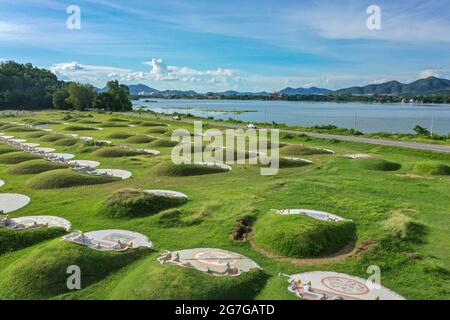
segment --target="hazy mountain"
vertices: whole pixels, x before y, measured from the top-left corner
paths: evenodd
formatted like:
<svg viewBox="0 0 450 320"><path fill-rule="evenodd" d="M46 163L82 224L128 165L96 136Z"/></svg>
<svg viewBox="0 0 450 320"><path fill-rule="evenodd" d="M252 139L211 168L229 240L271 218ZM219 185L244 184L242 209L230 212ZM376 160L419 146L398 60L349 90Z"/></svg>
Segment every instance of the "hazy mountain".
<svg viewBox="0 0 450 320"><path fill-rule="evenodd" d="M164 91L159 91L158 93L162 95L182 96L193 96L198 95L198 93L192 90L185 91L179 90L166 90Z"/></svg>
<svg viewBox="0 0 450 320"><path fill-rule="evenodd" d="M160 92L157 90L142 84L137 84L139 85L129 85L130 94L133 95L147 95L156 94Z"/></svg>
<svg viewBox="0 0 450 320"><path fill-rule="evenodd" d="M331 93L332 91L327 89L314 87L306 88L294 88L288 87L279 91L280 94L291 95L322 95Z"/></svg>
<svg viewBox="0 0 450 320"><path fill-rule="evenodd" d="M449 94L450 94L450 80L434 77L430 77L425 79L420 79L408 84L404 84L398 81L391 81L379 84L372 84L364 86L358 86L341 89L334 91L328 89L315 87L305 88L294 88L288 87L281 90L278 93L286 95L326 95L330 94L337 95L411 95ZM129 85L131 95L180 96L192 96L203 95L191 90L184 91L182 90L167 90L161 91L142 84L136 85ZM222 92L209 92L204 95L218 97L222 96L226 96L230 97L235 96L269 96L271 93L263 92L241 92L233 90ZM98 92L103 92L107 90L106 86L104 89L94 88Z"/></svg>
<svg viewBox="0 0 450 320"><path fill-rule="evenodd" d="M205 95L225 96L266 96L270 94L266 92L240 92L232 90L227 90L229 91L221 92L210 92Z"/></svg>
<svg viewBox="0 0 450 320"><path fill-rule="evenodd" d="M387 94L396 95L405 94L422 95L431 94L444 91L450 91L450 80L435 78L437 77L430 77L425 79L421 79L408 84L404 84L397 81L391 81L380 84L372 84L361 87L352 87L334 91L334 94L341 95L372 95L376 94L381 95L389 95Z"/></svg>

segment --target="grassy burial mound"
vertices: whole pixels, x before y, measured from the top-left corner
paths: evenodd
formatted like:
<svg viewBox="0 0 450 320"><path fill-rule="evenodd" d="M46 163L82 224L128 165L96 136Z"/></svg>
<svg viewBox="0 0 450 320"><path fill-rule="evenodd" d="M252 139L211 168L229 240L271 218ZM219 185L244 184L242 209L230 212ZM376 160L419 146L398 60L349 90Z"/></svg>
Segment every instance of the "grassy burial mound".
<svg viewBox="0 0 450 320"><path fill-rule="evenodd" d="M138 249L120 253L114 252L103 252L94 250L87 247L74 244L58 239L47 244L27 249L30 250L29 254L16 261L3 273L0 279L0 299L48 299L69 292L67 285L68 276L67 271L68 266L75 265L80 267L82 271L82 286L85 288L98 281L103 279L113 272L131 263L145 254L149 250L143 249Z"/></svg>
<svg viewBox="0 0 450 320"><path fill-rule="evenodd" d="M133 135L128 133L122 132L116 132L118 133L113 133L106 137L109 139L126 139L132 137Z"/></svg>
<svg viewBox="0 0 450 320"><path fill-rule="evenodd" d="M141 125L139 126L148 127L164 127L168 125L166 124L159 123L147 122L143 122L139 124Z"/></svg>
<svg viewBox="0 0 450 320"><path fill-rule="evenodd" d="M146 132L148 133L153 134L163 134L169 131L170 130L164 127L155 127L150 129Z"/></svg>
<svg viewBox="0 0 450 320"><path fill-rule="evenodd" d="M155 138L143 135L135 135L131 137L130 137L125 140L124 139L124 143L133 144L143 144L151 142L155 140Z"/></svg>
<svg viewBox="0 0 450 320"><path fill-rule="evenodd" d="M156 261L155 256L151 256L146 259L129 272L108 295L107 299L140 300L177 300L181 299L194 300L199 300L254 299L258 293L266 284L268 277L262 270L256 269L251 270L236 277L227 277L213 276L197 270L169 264L163 265Z"/></svg>
<svg viewBox="0 0 450 320"><path fill-rule="evenodd" d="M64 128L64 130L69 131L89 131L96 130L95 128L83 126L73 125L69 125Z"/></svg>
<svg viewBox="0 0 450 320"><path fill-rule="evenodd" d="M48 142L54 142L65 138L65 136L64 135L56 134L48 134L39 138L39 141Z"/></svg>
<svg viewBox="0 0 450 320"><path fill-rule="evenodd" d="M93 155L99 157L110 158L125 157L134 156L142 154L141 152L137 151L129 150L124 148L118 147L104 147L94 152Z"/></svg>
<svg viewBox="0 0 450 320"><path fill-rule="evenodd" d="M149 145L149 146L159 148L169 147L173 147L179 144L178 143L178 142L173 141L166 139L159 139L152 141Z"/></svg>
<svg viewBox="0 0 450 320"><path fill-rule="evenodd" d="M295 145L289 145L285 146L280 149L280 153L284 155L293 156L316 155L327 154L332 154L332 152L328 150L321 149L311 148L301 145L293 144Z"/></svg>
<svg viewBox="0 0 450 320"><path fill-rule="evenodd" d="M393 162L390 162L382 159L370 158L361 158L353 160L357 167L364 170L381 171L396 171L400 169L401 168L401 164Z"/></svg>
<svg viewBox="0 0 450 320"><path fill-rule="evenodd" d="M119 122L105 122L100 125L100 126L106 128L119 128L128 127L128 125L127 123Z"/></svg>
<svg viewBox="0 0 450 320"><path fill-rule="evenodd" d="M279 167L282 168L295 168L307 166L312 164L311 162L303 160L304 159L296 159L280 158L279 161Z"/></svg>
<svg viewBox="0 0 450 320"><path fill-rule="evenodd" d="M0 228L0 254L17 250L28 247L43 241L56 238L65 234L67 232L62 228L44 228L25 230L18 231L4 228Z"/></svg>
<svg viewBox="0 0 450 320"><path fill-rule="evenodd" d="M8 153L17 152L18 150L14 148L7 145L1 144L0 145L0 155L6 154Z"/></svg>
<svg viewBox="0 0 450 320"><path fill-rule="evenodd" d="M17 152L11 152L5 153L0 155L0 163L3 164L16 164L27 161L32 160L39 159L39 157L30 154L25 152L19 151Z"/></svg>
<svg viewBox="0 0 450 320"><path fill-rule="evenodd" d="M176 165L170 161L166 161L168 162L163 162L157 165L153 169L153 173L158 176L171 176L175 177L186 176L193 176L211 174L227 172L229 170L215 166L209 166L198 164L184 164Z"/></svg>
<svg viewBox="0 0 450 320"><path fill-rule="evenodd" d="M72 146L78 143L80 141L74 138L64 138L56 141L54 143L55 146Z"/></svg>
<svg viewBox="0 0 450 320"><path fill-rule="evenodd" d="M128 122L129 120L121 118L113 117L114 118L110 118L109 117L108 122Z"/></svg>
<svg viewBox="0 0 450 320"><path fill-rule="evenodd" d="M10 127L2 131L5 131L3 132L14 133L31 132L37 132L38 130L36 129L23 126L13 126L15 127Z"/></svg>
<svg viewBox="0 0 450 320"><path fill-rule="evenodd" d="M101 205L98 211L101 215L113 218L128 218L141 216L145 216L158 213L158 212L181 205L187 202L187 199L156 195L147 193L143 191L135 189L122 189L109 196Z"/></svg>
<svg viewBox="0 0 450 320"><path fill-rule="evenodd" d="M44 131L37 131L39 132L34 132L27 135L26 134L26 138L37 139L47 135L51 135L52 134Z"/></svg>
<svg viewBox="0 0 450 320"><path fill-rule="evenodd" d="M5 130L6 130L10 128L17 127L17 125L13 124L8 124L2 123L4 124L0 125L0 130L4 131Z"/></svg>
<svg viewBox="0 0 450 320"><path fill-rule="evenodd" d="M61 122L55 121L36 120L35 120L31 119L30 120L25 122L30 122L33 124L31 125L38 126L55 125L61 124Z"/></svg>
<svg viewBox="0 0 450 320"><path fill-rule="evenodd" d="M242 151L238 151L234 150L231 155L232 156L227 156L227 149L220 150L220 152L215 152L219 150L217 149L213 151L212 150L211 155L215 161L224 162L229 161L246 160L255 158L259 157L257 153L253 153ZM194 148L192 148L192 153L194 153ZM202 150L205 151L205 145Z"/></svg>
<svg viewBox="0 0 450 320"><path fill-rule="evenodd" d="M420 162L415 164L413 168L414 172L419 174L434 175L450 175L450 166L434 161L429 161L425 162Z"/></svg>
<svg viewBox="0 0 450 320"><path fill-rule="evenodd" d="M62 164L52 162L42 159L35 159L37 160L26 161L15 165L11 167L7 170L8 173L17 174L36 174L53 170L62 169L66 168L66 166Z"/></svg>
<svg viewBox="0 0 450 320"><path fill-rule="evenodd" d="M82 119L75 122L78 122L76 123L83 124L98 124L102 122L99 121L87 119Z"/></svg>
<svg viewBox="0 0 450 320"><path fill-rule="evenodd" d="M102 184L118 181L120 180L112 178L83 174L79 173L69 169L61 169L57 170L54 170L42 173L32 178L28 181L26 185L31 188L36 189L52 189L65 188L89 185Z"/></svg>
<svg viewBox="0 0 450 320"><path fill-rule="evenodd" d="M350 243L356 236L356 229L354 223L350 221L330 222L316 219L302 215L282 215L275 212L271 211L255 223L255 240L258 245L265 250L277 255L298 258L313 258L335 253Z"/></svg>
<svg viewBox="0 0 450 320"><path fill-rule="evenodd" d="M143 123L143 121L137 120L133 120L129 121L129 124L134 125L139 125Z"/></svg>

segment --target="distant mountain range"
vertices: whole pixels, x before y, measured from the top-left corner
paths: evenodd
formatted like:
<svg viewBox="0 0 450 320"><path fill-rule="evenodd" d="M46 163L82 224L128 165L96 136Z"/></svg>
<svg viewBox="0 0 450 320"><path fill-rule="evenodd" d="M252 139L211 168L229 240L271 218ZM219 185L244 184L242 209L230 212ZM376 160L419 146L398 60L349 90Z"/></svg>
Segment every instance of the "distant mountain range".
<svg viewBox="0 0 450 320"><path fill-rule="evenodd" d="M430 77L425 79L420 79L408 84L404 84L397 81L390 81L385 83L368 85L359 87L357 86L333 91L328 89L315 87L305 88L295 88L287 87L275 93L259 92L240 92L231 90L223 92L209 92L205 94L200 94L191 90L187 91L177 90L166 90L162 91L155 89L143 84L133 85L129 85L131 95L137 96L141 95L146 96L152 95L157 96L195 96L199 95L216 96L225 96L229 97L236 96L268 96L274 94L289 96L298 95L339 95L343 96L362 95L423 95L446 94L450 94L450 80L434 77ZM96 88L97 93L107 91L106 87L102 89Z"/></svg>
<svg viewBox="0 0 450 320"><path fill-rule="evenodd" d="M373 84L361 87L353 87L334 91L334 94L341 95L372 95L376 94L381 95L420 95L440 93L446 91L450 91L450 80L444 79L440 79L436 77L430 77L425 79L421 79L408 84L403 84L397 81L391 81L380 84Z"/></svg>
<svg viewBox="0 0 450 320"><path fill-rule="evenodd" d="M327 89L314 87L306 88L294 88L288 87L279 91L280 94L291 95L324 95L332 93L334 91Z"/></svg>

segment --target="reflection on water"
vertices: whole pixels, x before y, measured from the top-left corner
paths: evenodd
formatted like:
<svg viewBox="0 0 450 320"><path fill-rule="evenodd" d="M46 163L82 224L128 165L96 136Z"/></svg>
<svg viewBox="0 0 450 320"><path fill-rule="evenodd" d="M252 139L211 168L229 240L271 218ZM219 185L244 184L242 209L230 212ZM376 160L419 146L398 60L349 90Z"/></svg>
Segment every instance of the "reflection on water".
<svg viewBox="0 0 450 320"><path fill-rule="evenodd" d="M251 122L273 122L305 126L332 124L344 128L353 128L356 122L357 130L367 133L380 132L393 132L410 133L417 124L427 128L431 127L432 120L434 117L434 132L440 134L450 134L450 105L397 104L332 103L328 102L323 103L307 102L275 101L268 101L216 100L180 100L154 99L148 100L142 99L132 102L135 108L144 106L158 113L187 113L203 117L213 117L217 119L227 119L231 118Z"/></svg>

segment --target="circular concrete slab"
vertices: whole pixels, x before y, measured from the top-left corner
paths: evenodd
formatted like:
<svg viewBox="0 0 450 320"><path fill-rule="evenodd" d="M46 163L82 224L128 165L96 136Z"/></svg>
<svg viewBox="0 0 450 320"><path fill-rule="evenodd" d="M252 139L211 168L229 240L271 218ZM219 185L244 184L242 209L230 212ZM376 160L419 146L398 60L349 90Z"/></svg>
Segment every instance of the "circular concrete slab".
<svg viewBox="0 0 450 320"><path fill-rule="evenodd" d="M63 237L64 240L87 246L95 250L104 251L122 251L143 247L152 248L152 242L144 235L135 232L124 230L101 230L84 233L73 233Z"/></svg>
<svg viewBox="0 0 450 320"><path fill-rule="evenodd" d="M146 154L159 155L161 152L157 150L143 149L137 149L138 152L141 152Z"/></svg>
<svg viewBox="0 0 450 320"><path fill-rule="evenodd" d="M295 157L282 157L285 159L294 161L303 162L309 163L312 164L313 162L309 160L301 158Z"/></svg>
<svg viewBox="0 0 450 320"><path fill-rule="evenodd" d="M40 146L40 144L38 143L22 143L22 146L27 147L35 148L36 147Z"/></svg>
<svg viewBox="0 0 450 320"><path fill-rule="evenodd" d="M362 154L348 154L343 156L349 158L354 159L365 158L369 158L373 157L373 156L369 154L365 154L361 153Z"/></svg>
<svg viewBox="0 0 450 320"><path fill-rule="evenodd" d="M38 152L47 153L51 153L55 151L55 149L53 148L41 147L40 147L36 148L37 153Z"/></svg>
<svg viewBox="0 0 450 320"><path fill-rule="evenodd" d="M347 220L337 215L325 212L315 210L305 209L288 209L286 210L278 210L277 212L282 215L303 215L308 216L312 218L324 221L335 221L335 222L339 221L343 221Z"/></svg>
<svg viewBox="0 0 450 320"><path fill-rule="evenodd" d="M106 140L97 140L97 142L102 143L108 144L112 144L112 141Z"/></svg>
<svg viewBox="0 0 450 320"><path fill-rule="evenodd" d="M68 162L71 165L90 168L95 168L101 165L100 164L100 163L96 161L86 160L72 160Z"/></svg>
<svg viewBox="0 0 450 320"><path fill-rule="evenodd" d="M212 167L218 167L222 169L224 169L228 171L232 171L232 167L228 165L218 162L195 162L192 164L199 165L200 165Z"/></svg>
<svg viewBox="0 0 450 320"><path fill-rule="evenodd" d="M55 157L60 158L65 160L69 160L75 158L75 155L67 153L52 153L49 155Z"/></svg>
<svg viewBox="0 0 450 320"><path fill-rule="evenodd" d="M58 228L62 228L69 232L71 226L71 222L63 218L52 216L24 216L26 217L13 218L9 220L6 226L7 228L19 230L36 228L41 227Z"/></svg>
<svg viewBox="0 0 450 320"><path fill-rule="evenodd" d="M95 140L91 137L80 137L79 139L83 141L90 141Z"/></svg>
<svg viewBox="0 0 450 320"><path fill-rule="evenodd" d="M1 193L0 196L0 211L4 214L10 213L20 209L28 205L31 200L28 196L23 195L19 194L5 193Z"/></svg>
<svg viewBox="0 0 450 320"><path fill-rule="evenodd" d="M185 194L180 192L167 190L144 190L145 193L154 194L152 195L170 197L177 198L188 199L188 196Z"/></svg>
<svg viewBox="0 0 450 320"><path fill-rule="evenodd" d="M301 298L309 300L397 300L405 300L402 296L380 285L376 285L372 282L361 278L345 274L333 272L314 271L292 275L288 280L290 284L288 290L295 293Z"/></svg>
<svg viewBox="0 0 450 320"><path fill-rule="evenodd" d="M214 248L197 248L185 250L175 251L166 253L157 260L164 265L168 263L178 265L183 267L192 268L216 276L238 276L243 273L256 268L260 269L260 267L257 263L245 256L226 250Z"/></svg>
<svg viewBox="0 0 450 320"><path fill-rule="evenodd" d="M23 143L27 141L26 139L11 139L8 141L15 143Z"/></svg>
<svg viewBox="0 0 450 320"><path fill-rule="evenodd" d="M124 170L116 169L99 169L97 170L96 170L99 174L106 175L113 177L119 178L124 180L129 178L132 177L132 173L128 171Z"/></svg>

